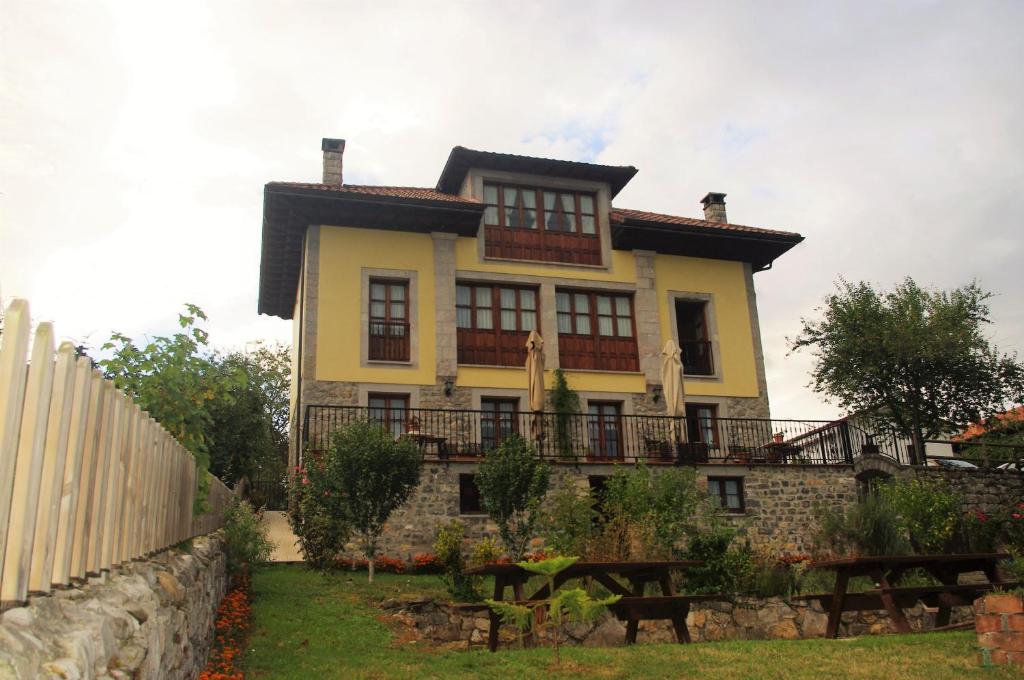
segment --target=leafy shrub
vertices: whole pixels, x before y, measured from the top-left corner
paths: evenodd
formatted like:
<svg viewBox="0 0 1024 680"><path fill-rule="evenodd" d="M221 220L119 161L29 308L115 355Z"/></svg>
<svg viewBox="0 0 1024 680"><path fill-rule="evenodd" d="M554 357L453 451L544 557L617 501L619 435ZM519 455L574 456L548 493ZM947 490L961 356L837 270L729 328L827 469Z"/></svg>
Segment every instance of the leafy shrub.
<svg viewBox="0 0 1024 680"><path fill-rule="evenodd" d="M298 540L298 545L308 567L321 570L340 567L336 558L343 550L352 530L342 507L336 483L331 478L331 470L326 466L322 456L309 456L306 467L296 467L289 485L289 523Z"/></svg>
<svg viewBox="0 0 1024 680"><path fill-rule="evenodd" d="M579 413L581 406L581 401L578 393L569 387L564 372L559 368L553 371L553 383L549 398L556 414L554 432L555 448L560 457L570 458L574 455L572 422L573 415Z"/></svg>
<svg viewBox="0 0 1024 680"><path fill-rule="evenodd" d="M548 497L539 522L539 532L545 542L545 546L560 555L586 555L597 529L596 521L598 514L594 507L596 500L590 492L583 492L571 479L567 479L564 484Z"/></svg>
<svg viewBox="0 0 1024 680"><path fill-rule="evenodd" d="M499 541L489 536L482 539L472 546L470 558L470 564L474 566L479 566L494 563L501 561L504 553L501 545Z"/></svg>
<svg viewBox="0 0 1024 680"><path fill-rule="evenodd" d="M914 479L910 480L895 480L878 486L878 492L884 501L888 503L899 517L900 524L914 551L919 554L942 553L952 549L962 520L962 497L951 489L945 480Z"/></svg>
<svg viewBox="0 0 1024 680"><path fill-rule="evenodd" d="M739 593L749 582L753 567L753 557L751 549L745 544L733 546L737 531L732 527L719 524L690 537L684 555L686 559L703 561L703 566L688 569L686 573L685 588L688 592L695 594L708 593Z"/></svg>
<svg viewBox="0 0 1024 680"><path fill-rule="evenodd" d="M540 514L540 504L548 490L551 471L549 465L540 460L532 446L519 435L512 435L505 438L498 447L489 451L479 466L475 478L481 497L481 502L486 512L497 525L502 542L513 559L521 559L528 543L534 536L534 530Z"/></svg>
<svg viewBox="0 0 1024 680"><path fill-rule="evenodd" d="M825 556L888 555L908 554L911 548L906 539L897 511L877 490L868 493L855 504L847 508L826 506L817 506L818 531L815 538L819 550L824 552Z"/></svg>
<svg viewBox="0 0 1024 680"><path fill-rule="evenodd" d="M434 549L441 568L441 579L450 595L457 601L466 602L480 601L480 589L481 579L463 574L466 567L466 561L463 550L465 528L459 521L454 521L446 525L439 527L434 544Z"/></svg>
<svg viewBox="0 0 1024 680"><path fill-rule="evenodd" d="M618 557L628 559L655 559L672 557L678 553L686 537L696 534L700 526L714 524L717 513L702 490L697 487L695 470L687 468L671 468L656 472L642 464L630 470L619 469L608 479L603 490L601 506L606 518L598 544L605 550L619 553Z"/></svg>
<svg viewBox="0 0 1024 680"><path fill-rule="evenodd" d="M267 529L262 522L262 515L253 509L249 502L233 496L224 511L224 535L228 570L233 574L251 567L255 567L268 560L275 545L268 538Z"/></svg>
<svg viewBox="0 0 1024 680"><path fill-rule="evenodd" d="M390 557L385 555L381 555L376 558L374 562L375 569L382 572L401 574L405 573L406 569L406 563L399 558Z"/></svg>

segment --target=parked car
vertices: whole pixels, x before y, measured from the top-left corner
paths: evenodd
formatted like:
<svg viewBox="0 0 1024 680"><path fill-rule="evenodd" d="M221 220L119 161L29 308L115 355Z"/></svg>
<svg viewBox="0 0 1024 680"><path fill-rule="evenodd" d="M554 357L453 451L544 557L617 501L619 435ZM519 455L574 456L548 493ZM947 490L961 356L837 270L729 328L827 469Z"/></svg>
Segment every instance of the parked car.
<svg viewBox="0 0 1024 680"><path fill-rule="evenodd" d="M953 469L979 469L977 465L964 460L951 458L941 458L935 457L928 459L927 463L929 466Z"/></svg>

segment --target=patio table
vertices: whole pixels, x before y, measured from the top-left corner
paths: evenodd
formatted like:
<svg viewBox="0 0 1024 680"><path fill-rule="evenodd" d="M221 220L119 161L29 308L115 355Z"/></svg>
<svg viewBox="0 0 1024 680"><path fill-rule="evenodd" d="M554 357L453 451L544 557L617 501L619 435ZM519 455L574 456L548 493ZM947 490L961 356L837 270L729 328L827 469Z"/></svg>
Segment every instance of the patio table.
<svg viewBox="0 0 1024 680"><path fill-rule="evenodd" d="M836 559L812 562L808 568L836 571L835 589L832 593L799 596L793 599L818 600L829 612L825 637L837 638L842 614L847 611L886 610L898 632L907 633L912 631L902 610L915 606L920 601L929 606L937 607L936 628L948 626L952 607L969 605L983 593L996 587L1016 587L1016 582L1000 582L996 569L997 562L1010 556L1005 553L929 555L919 556L871 556ZM942 586L900 587L898 582L908 571L922 569L939 581ZM868 575L874 582L875 588L861 592L848 593L847 589L851 578ZM988 582L959 583L961 575L981 571Z"/></svg>
<svg viewBox="0 0 1024 680"><path fill-rule="evenodd" d="M720 595L676 595L671 576L671 572L704 565L701 561L674 560L670 561L625 562L576 562L555 576L554 585L556 590L571 579L590 577L613 593L623 597L609 608L619 618L627 621L626 643L635 642L640 620L657 619L672 620L678 643L690 642L690 637L685 623L691 602L718 599ZM506 587L512 587L514 602L525 603L546 599L550 595L547 583L528 597L524 597L523 586L536 574L514 564L489 564L465 570L466 575L494 576L494 600L503 601ZM491 651L497 650L500 620L493 610L489 610L490 621L488 646ZM645 585L652 582L659 585L662 596L644 597ZM628 580L628 586L617 580L616 576Z"/></svg>

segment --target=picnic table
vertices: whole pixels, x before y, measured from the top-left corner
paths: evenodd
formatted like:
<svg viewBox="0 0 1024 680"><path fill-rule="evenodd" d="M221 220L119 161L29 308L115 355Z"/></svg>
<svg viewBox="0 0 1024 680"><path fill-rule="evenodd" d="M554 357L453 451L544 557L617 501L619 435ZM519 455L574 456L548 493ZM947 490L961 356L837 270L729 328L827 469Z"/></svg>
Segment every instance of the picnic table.
<svg viewBox="0 0 1024 680"><path fill-rule="evenodd" d="M691 642L685 622L692 602L721 599L721 595L676 595L670 573L704 565L701 561L670 561L623 562L576 562L555 576L554 585L556 590L571 579L590 577L614 594L622 596L620 600L608 608L616 617L627 622L626 644L635 643L640 620L667 619L672 621L677 641L681 643ZM512 587L514 602L523 604L546 599L550 596L547 583L528 597L524 597L524 585L535 574L514 564L489 564L465 570L466 575L494 576L494 601L504 600L505 588ZM488 647L492 652L497 650L500 618L490 609ZM653 582L659 585L662 595L645 597L645 585ZM628 586L617 580L616 576L628 580Z"/></svg>
<svg viewBox="0 0 1024 680"><path fill-rule="evenodd" d="M812 562L808 568L834 570L836 574L834 592L799 596L793 599L818 600L829 613L825 637L837 638L842 615L846 611L886 610L897 632L907 633L912 632L903 611L916 605L919 601L931 607L937 607L936 629L948 626L952 608L956 606L968 606L985 592L997 587L1017 587L1017 582L1000 582L995 566L1002 559L1009 557L1007 553L931 555L917 556L873 556L846 558ZM899 582L909 571L921 568L943 584L938 586L900 587ZM865 575L873 580L875 587L866 591L851 593L847 591L851 578ZM983 573L988 582L960 583L960 576L977 572Z"/></svg>

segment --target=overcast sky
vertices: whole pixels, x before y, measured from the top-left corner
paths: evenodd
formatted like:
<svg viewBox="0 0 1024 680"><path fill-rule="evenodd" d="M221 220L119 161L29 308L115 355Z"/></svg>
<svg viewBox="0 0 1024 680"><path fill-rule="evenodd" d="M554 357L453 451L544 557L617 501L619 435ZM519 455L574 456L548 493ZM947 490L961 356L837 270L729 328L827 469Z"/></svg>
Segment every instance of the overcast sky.
<svg viewBox="0 0 1024 680"><path fill-rule="evenodd" d="M99 346L113 328L132 335L166 329L186 300L206 309L214 343L233 347L258 338L290 340L290 322L256 315L263 183L272 180L320 181L320 138L346 138L345 182L433 186L452 145L639 167L640 172L615 201L618 206L700 217L699 199L708 191L726 192L730 222L800 231L807 240L756 277L773 416L830 417L837 411L807 389L809 357L786 357L786 343L840 275L890 285L908 274L928 286L951 287L977 280L994 293L991 333L1003 350L1024 350L1021 222L1024 217L1024 2L966 2L596 2L390 3L215 1L196 3L0 0L0 295L30 298L35 320L55 320L58 334Z"/></svg>

